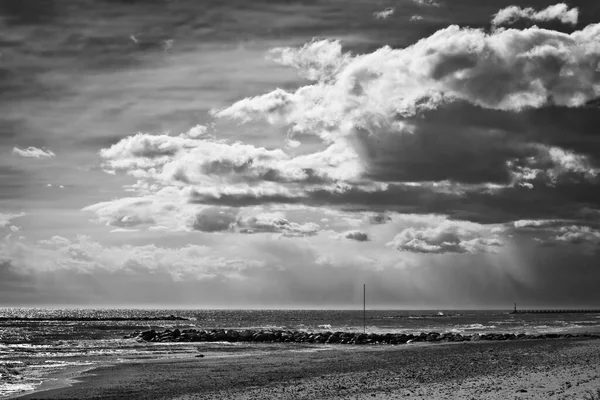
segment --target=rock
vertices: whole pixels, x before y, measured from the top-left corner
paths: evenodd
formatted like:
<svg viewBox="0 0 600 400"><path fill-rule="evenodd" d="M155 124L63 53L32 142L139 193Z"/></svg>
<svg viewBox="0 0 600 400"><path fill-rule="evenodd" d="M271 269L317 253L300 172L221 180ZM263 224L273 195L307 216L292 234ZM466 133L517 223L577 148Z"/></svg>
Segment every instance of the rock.
<svg viewBox="0 0 600 400"><path fill-rule="evenodd" d="M518 392L516 393L525 393L529 392L525 389L521 389L516 391Z"/></svg>
<svg viewBox="0 0 600 400"><path fill-rule="evenodd" d="M221 330L215 333L215 340L218 341L229 341L230 337L225 331Z"/></svg>
<svg viewBox="0 0 600 400"><path fill-rule="evenodd" d="M205 356L203 354L199 354L194 357L200 358L204 358Z"/></svg>
<svg viewBox="0 0 600 400"><path fill-rule="evenodd" d="M149 330L149 331L142 332L139 337L143 340L145 341L149 341L154 340L157 336L157 335L156 331L152 330Z"/></svg>
<svg viewBox="0 0 600 400"><path fill-rule="evenodd" d="M370 345L386 344L391 345L420 342L455 342L488 340L492 341L515 340L535 340L581 338L600 338L599 334L555 334L551 333L531 335L523 333L516 334L512 333L490 333L467 335L462 335L458 333L446 332L441 334L437 332L420 333L416 335L412 334L394 334L390 333L384 334L353 332L336 332L332 333L328 331L318 332L267 330L260 331L252 330L214 329L209 331L195 329L175 330L166 329L161 332L150 330L142 332L136 331L123 336L124 339L134 339L140 342L185 342L218 341L236 342L237 341L314 343Z"/></svg>
<svg viewBox="0 0 600 400"><path fill-rule="evenodd" d="M435 333L429 333L426 337L426 339L425 340L429 342L436 341L440 340L439 339L439 334Z"/></svg>
<svg viewBox="0 0 600 400"><path fill-rule="evenodd" d="M333 334L327 339L326 343L339 343L340 341L340 337L335 334Z"/></svg>

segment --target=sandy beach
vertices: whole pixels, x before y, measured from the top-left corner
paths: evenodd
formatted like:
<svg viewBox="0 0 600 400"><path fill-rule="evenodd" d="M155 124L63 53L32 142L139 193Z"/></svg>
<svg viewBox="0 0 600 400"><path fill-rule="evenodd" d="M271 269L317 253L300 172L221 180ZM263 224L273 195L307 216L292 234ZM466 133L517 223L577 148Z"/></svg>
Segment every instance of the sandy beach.
<svg viewBox="0 0 600 400"><path fill-rule="evenodd" d="M277 350L257 354L224 356L206 353L199 357L171 360L155 360L106 366L87 372L72 386L26 394L22 399L121 399L125 398L168 399L465 399L585 399L600 389L600 340L555 340L402 345L398 346L309 346L287 345Z"/></svg>

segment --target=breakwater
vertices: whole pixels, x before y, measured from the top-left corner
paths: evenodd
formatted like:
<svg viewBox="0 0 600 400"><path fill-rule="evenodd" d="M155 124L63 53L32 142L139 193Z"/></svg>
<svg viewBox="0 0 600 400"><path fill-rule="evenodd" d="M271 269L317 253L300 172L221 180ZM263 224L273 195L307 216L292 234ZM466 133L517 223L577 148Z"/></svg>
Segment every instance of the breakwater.
<svg viewBox="0 0 600 400"><path fill-rule="evenodd" d="M530 334L494 333L465 335L450 332L442 333L434 332L413 334L395 333L380 334L374 333L342 332L316 332L273 330L226 330L222 329L206 330L187 329L183 330L176 329L172 330L168 329L160 332L153 330L134 332L124 337L142 342L260 342L346 344L358 345L379 344L401 344L417 342L454 342L492 340L498 341L507 340L529 340L574 338L589 339L600 339L600 334L583 333L569 334L548 333L544 334Z"/></svg>
<svg viewBox="0 0 600 400"><path fill-rule="evenodd" d="M510 314L564 314L575 313L596 314L600 314L600 309L536 309L513 310Z"/></svg>

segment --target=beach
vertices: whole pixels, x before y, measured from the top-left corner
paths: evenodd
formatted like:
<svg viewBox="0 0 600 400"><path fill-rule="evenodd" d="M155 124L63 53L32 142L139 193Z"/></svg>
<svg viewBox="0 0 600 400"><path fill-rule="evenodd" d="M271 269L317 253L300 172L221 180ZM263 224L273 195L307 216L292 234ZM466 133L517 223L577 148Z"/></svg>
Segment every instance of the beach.
<svg viewBox="0 0 600 400"><path fill-rule="evenodd" d="M86 372L71 386L32 393L19 397L23 399L113 399L124 398L169 399L401 399L583 399L600 389L600 340L550 339L534 341L473 342L428 344L424 343L390 346L299 345L290 343L276 349L265 343L265 352L257 351L247 354L202 353L203 357L137 361L102 367Z"/></svg>

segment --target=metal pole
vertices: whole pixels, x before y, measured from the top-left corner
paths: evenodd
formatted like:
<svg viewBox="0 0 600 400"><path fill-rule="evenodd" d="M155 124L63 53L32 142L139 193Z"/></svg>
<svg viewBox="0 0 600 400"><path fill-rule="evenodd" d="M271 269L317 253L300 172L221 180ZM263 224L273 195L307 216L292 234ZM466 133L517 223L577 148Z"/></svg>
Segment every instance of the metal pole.
<svg viewBox="0 0 600 400"><path fill-rule="evenodd" d="M366 284L363 284L363 329L365 334L366 332Z"/></svg>

